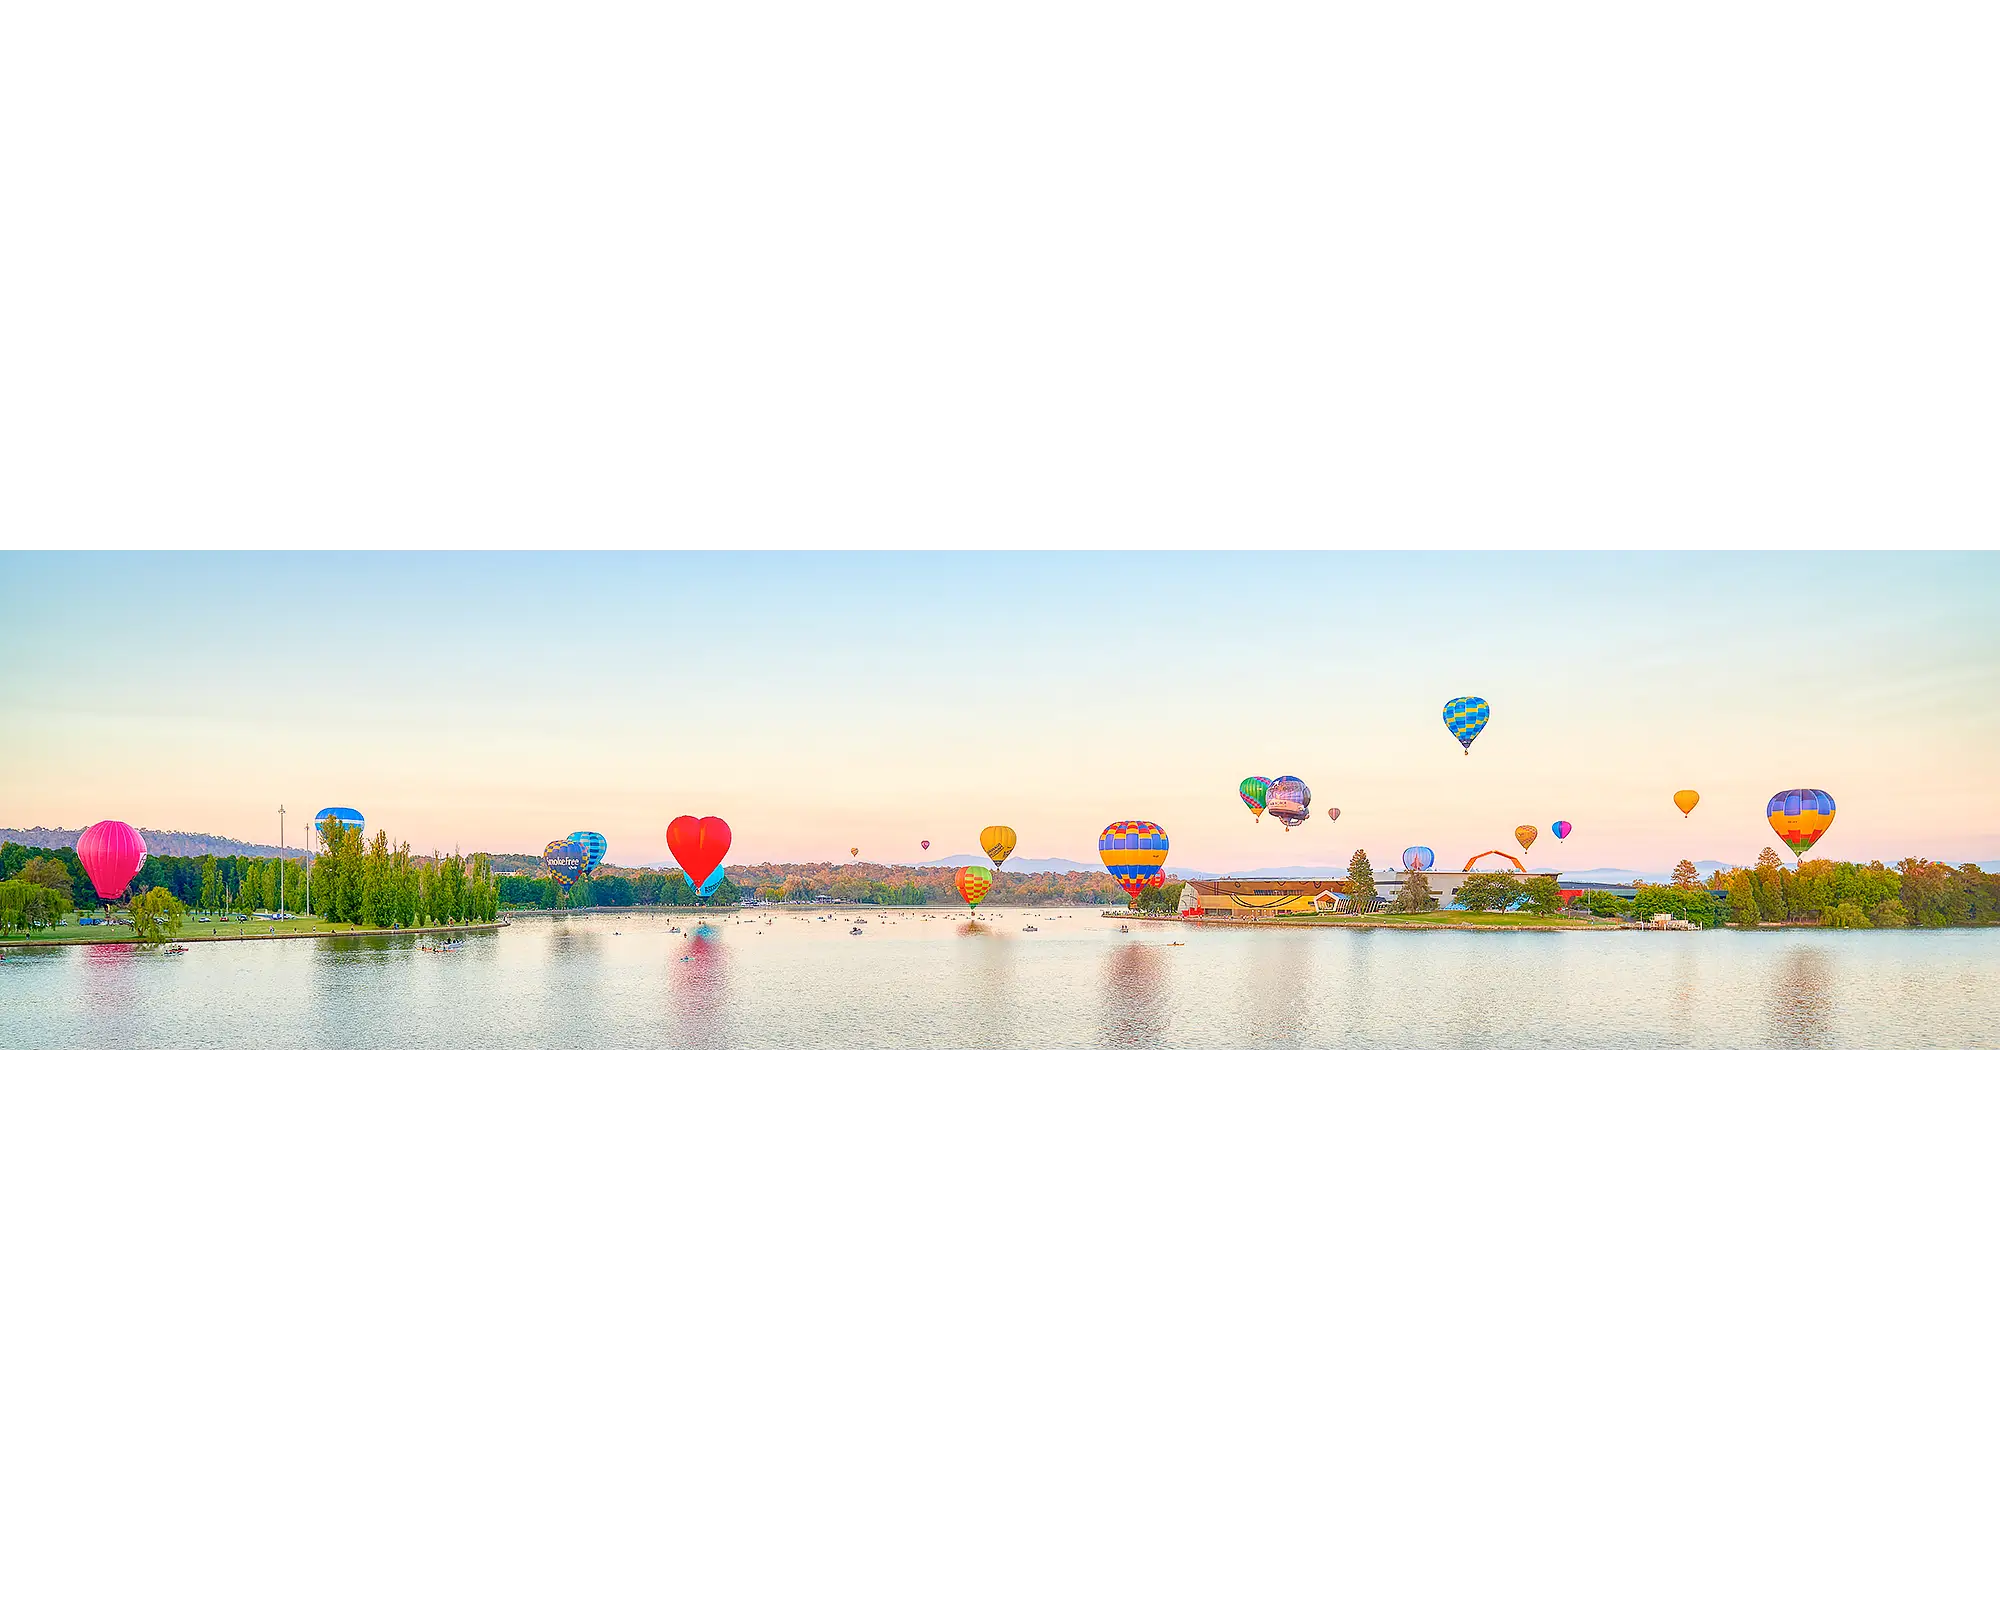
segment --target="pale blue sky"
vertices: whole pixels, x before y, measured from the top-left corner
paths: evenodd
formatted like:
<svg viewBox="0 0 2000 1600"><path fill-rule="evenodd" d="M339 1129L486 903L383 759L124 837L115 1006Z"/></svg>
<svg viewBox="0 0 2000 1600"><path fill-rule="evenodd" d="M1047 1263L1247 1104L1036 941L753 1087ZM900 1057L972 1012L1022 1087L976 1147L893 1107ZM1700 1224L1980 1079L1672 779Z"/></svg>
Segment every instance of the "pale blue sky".
<svg viewBox="0 0 2000 1600"><path fill-rule="evenodd" d="M294 818L339 802L416 844L527 850L581 826L607 833L613 861L662 859L664 824L681 811L724 814L738 835L732 859L917 858L969 849L984 822L1015 825L1024 855L1090 858L1104 822L1142 816L1169 829L1176 863L1214 869L1342 861L1359 845L1381 861L1420 841L1450 864L1536 823L1535 865L1653 867L1683 855L1746 860L1769 841L1762 802L1777 787L1827 788L1842 808L1824 854L1985 858L2000 853L1999 560L1989 554L765 554L0 554L11 610L0 723L9 759L0 825L79 825L102 817L265 839L282 801ZM1301 775L1315 790L1315 820L1294 834L1251 821L1233 791L1248 773ZM1441 704L1456 693L1486 695L1495 717L1467 759L1441 725ZM1667 799L1686 785L1705 797L1685 821ZM1576 832L1557 847L1547 826L1560 815Z"/></svg>

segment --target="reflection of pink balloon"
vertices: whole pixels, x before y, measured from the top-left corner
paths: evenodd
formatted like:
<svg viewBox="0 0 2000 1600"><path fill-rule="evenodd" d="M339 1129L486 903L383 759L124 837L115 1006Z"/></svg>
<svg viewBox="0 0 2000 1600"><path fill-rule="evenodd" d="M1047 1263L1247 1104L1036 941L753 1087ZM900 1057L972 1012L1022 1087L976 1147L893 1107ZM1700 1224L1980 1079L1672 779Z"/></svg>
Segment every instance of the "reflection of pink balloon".
<svg viewBox="0 0 2000 1600"><path fill-rule="evenodd" d="M106 820L94 824L81 835L76 848L79 859L100 900L114 900L123 895L147 856L143 840L135 829L120 821Z"/></svg>

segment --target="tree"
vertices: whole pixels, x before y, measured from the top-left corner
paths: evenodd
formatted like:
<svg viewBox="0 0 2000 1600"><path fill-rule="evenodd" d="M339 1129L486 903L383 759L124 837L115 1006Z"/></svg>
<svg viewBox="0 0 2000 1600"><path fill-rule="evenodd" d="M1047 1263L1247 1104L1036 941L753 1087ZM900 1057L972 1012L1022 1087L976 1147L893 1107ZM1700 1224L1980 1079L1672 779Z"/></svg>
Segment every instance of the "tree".
<svg viewBox="0 0 2000 1600"><path fill-rule="evenodd" d="M1698 872L1691 860L1683 859L1674 868L1671 878L1672 885L1677 888L1690 889L1698 888L1700 884Z"/></svg>
<svg viewBox="0 0 2000 1600"><path fill-rule="evenodd" d="M1823 914L1822 923L1826 926L1841 928L1867 928L1872 926L1868 914L1856 903L1850 900L1831 907Z"/></svg>
<svg viewBox="0 0 2000 1600"><path fill-rule="evenodd" d="M134 897L130 903L135 933L139 939L148 944L159 944L178 935L181 929L184 908L179 900L166 889L156 887Z"/></svg>
<svg viewBox="0 0 2000 1600"><path fill-rule="evenodd" d="M1379 905L1372 865L1365 850L1357 849L1351 858L1349 866L1349 898L1352 909L1358 913L1374 911Z"/></svg>
<svg viewBox="0 0 2000 1600"><path fill-rule="evenodd" d="M1453 893L1453 901L1464 909L1476 912L1509 911L1523 896L1524 890L1520 880L1505 872L1473 874Z"/></svg>
<svg viewBox="0 0 2000 1600"><path fill-rule="evenodd" d="M1526 908L1533 914L1541 916L1558 915L1562 908L1561 896L1556 876L1538 873L1527 878L1523 891Z"/></svg>
<svg viewBox="0 0 2000 1600"><path fill-rule="evenodd" d="M1422 871L1412 868L1405 873L1389 909L1401 913L1414 913L1434 910L1438 902L1430 890L1426 876Z"/></svg>
<svg viewBox="0 0 2000 1600"><path fill-rule="evenodd" d="M204 911L213 912L218 908L220 901L219 885L215 861L212 856L204 856L201 861L200 904Z"/></svg>
<svg viewBox="0 0 2000 1600"><path fill-rule="evenodd" d="M53 898L58 908L58 919L75 908L71 876L61 860L45 856L32 859L16 873L13 880L46 890Z"/></svg>

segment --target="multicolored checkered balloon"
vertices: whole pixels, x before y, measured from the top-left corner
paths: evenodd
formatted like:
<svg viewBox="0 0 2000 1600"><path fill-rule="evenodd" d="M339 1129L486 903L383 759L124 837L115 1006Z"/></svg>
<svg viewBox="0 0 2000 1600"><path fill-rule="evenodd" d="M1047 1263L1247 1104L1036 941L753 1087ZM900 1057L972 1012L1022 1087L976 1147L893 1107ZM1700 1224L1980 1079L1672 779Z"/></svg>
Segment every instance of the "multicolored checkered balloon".
<svg viewBox="0 0 2000 1600"><path fill-rule="evenodd" d="M1832 825L1836 809L1834 799L1826 792L1813 789L1794 789L1775 794L1767 804L1767 819L1774 830L1799 858L1817 842Z"/></svg>

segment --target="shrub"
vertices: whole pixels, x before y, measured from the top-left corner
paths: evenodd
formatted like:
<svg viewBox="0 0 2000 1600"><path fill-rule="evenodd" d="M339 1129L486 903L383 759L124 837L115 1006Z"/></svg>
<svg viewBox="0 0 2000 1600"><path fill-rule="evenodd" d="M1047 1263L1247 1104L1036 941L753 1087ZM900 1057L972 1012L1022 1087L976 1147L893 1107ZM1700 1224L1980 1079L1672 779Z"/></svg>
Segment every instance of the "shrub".
<svg viewBox="0 0 2000 1600"><path fill-rule="evenodd" d="M1885 928L1903 928L1909 926L1909 918L1906 910L1900 900L1883 900L1873 908L1871 919L1874 926Z"/></svg>
<svg viewBox="0 0 2000 1600"><path fill-rule="evenodd" d="M1580 896L1576 902L1597 917L1621 917L1627 914L1627 902L1606 890L1591 890Z"/></svg>
<svg viewBox="0 0 2000 1600"><path fill-rule="evenodd" d="M1422 912L1434 909L1437 904L1436 897L1431 893L1426 876L1422 871L1411 869L1406 873L1390 906L1391 911L1406 913Z"/></svg>
<svg viewBox="0 0 2000 1600"><path fill-rule="evenodd" d="M1855 901L1845 900L1823 912L1821 921L1824 926L1840 928L1869 928L1871 924L1867 913Z"/></svg>

